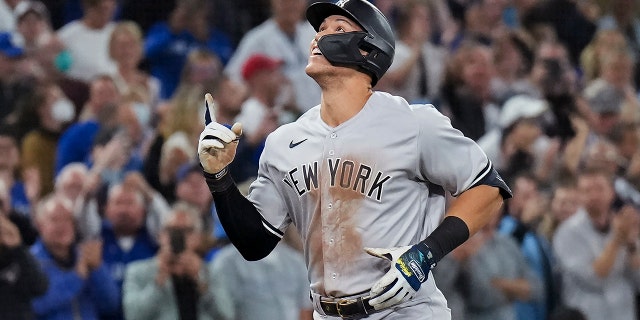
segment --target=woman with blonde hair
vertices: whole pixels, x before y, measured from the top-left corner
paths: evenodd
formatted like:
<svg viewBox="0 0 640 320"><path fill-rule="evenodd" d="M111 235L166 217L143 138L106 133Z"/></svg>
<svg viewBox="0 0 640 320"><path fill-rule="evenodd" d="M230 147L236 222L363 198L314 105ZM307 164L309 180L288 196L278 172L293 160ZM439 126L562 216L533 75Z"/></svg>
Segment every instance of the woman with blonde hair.
<svg viewBox="0 0 640 320"><path fill-rule="evenodd" d="M592 40L582 52L580 56L580 65L583 71L585 83L593 80L599 77L602 63L601 59L606 52L612 50L620 50L627 47L627 42L624 36L619 30L612 29L598 31Z"/></svg>
<svg viewBox="0 0 640 320"><path fill-rule="evenodd" d="M152 127L152 121L156 115L159 100L160 84L157 79L140 70L139 65L143 58L143 35L141 29L135 22L129 21L118 22L112 33L109 44L109 52L110 56L115 62L117 66L117 70L112 74L114 81L124 100L132 103L135 112L139 122L142 126L150 130Z"/></svg>

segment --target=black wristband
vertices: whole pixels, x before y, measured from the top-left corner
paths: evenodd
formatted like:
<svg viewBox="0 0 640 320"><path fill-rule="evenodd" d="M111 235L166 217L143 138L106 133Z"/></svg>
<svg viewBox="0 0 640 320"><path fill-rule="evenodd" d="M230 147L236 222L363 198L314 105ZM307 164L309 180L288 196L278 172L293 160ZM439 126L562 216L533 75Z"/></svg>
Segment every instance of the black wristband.
<svg viewBox="0 0 640 320"><path fill-rule="evenodd" d="M228 169L226 166L224 169L214 175L203 170L203 174L206 180L207 184L209 188L212 193L221 192L225 191L230 187L234 185L235 183L230 174L228 174Z"/></svg>
<svg viewBox="0 0 640 320"><path fill-rule="evenodd" d="M440 259L466 241L469 237L469 228L463 220L455 216L447 216L437 228L422 242L430 249L436 262L440 261Z"/></svg>

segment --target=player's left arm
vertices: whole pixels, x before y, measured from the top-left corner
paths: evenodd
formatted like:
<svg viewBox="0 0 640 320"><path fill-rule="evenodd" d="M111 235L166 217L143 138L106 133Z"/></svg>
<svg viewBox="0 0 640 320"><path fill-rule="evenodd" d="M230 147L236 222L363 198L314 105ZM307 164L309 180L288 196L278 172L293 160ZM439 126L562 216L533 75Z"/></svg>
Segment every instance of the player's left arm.
<svg viewBox="0 0 640 320"><path fill-rule="evenodd" d="M481 180L469 189L461 193L452 203L445 216L445 220L452 216L463 221L467 229L468 236L472 236L490 222L498 212L504 201L506 199L511 197L511 191L493 167L490 172Z"/></svg>
<svg viewBox="0 0 640 320"><path fill-rule="evenodd" d="M489 223L498 212L503 203L504 190L510 190L504 185L505 189L487 184L480 184L460 194L447 213L441 224L424 240L412 246L389 248L364 248L369 254L389 260L393 264L388 273L372 287L370 304L376 309L383 309L410 299L419 289L422 283L426 281L429 273L443 257L462 244L472 235Z"/></svg>
<svg viewBox="0 0 640 320"><path fill-rule="evenodd" d="M436 111L423 109L429 124L421 127L430 129L424 132L419 144L424 166L420 168L429 181L450 190L457 198L449 209L440 225L425 239L414 245L390 248L364 248L369 254L389 260L392 264L391 269L372 287L370 304L376 309L383 309L410 299L427 279L430 271L443 257L466 241L469 237L485 226L498 212L505 199L511 197L511 191L475 142L463 136L459 131L452 128L449 121ZM470 159L464 162L459 159Z"/></svg>

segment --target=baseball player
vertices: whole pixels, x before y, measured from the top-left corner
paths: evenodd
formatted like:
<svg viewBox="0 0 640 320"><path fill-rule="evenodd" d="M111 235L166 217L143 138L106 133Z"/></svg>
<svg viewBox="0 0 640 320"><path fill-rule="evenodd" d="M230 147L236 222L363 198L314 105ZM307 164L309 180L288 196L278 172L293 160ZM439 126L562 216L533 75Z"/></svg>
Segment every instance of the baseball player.
<svg viewBox="0 0 640 320"><path fill-rule="evenodd" d="M451 319L443 294L437 289L430 271L442 257L464 242L491 219L511 192L477 144L452 127L449 120L430 105L410 105L402 98L371 90L391 64L394 53L394 36L388 21L378 9L365 0L342 0L336 3L315 3L308 7L305 16L318 33L311 42L306 71L322 88L321 102L292 123L281 126L268 137L259 164L258 175L246 198L239 192L226 168L233 159L242 128L238 122L230 128L215 122L211 95L207 95L207 125L200 137L199 157L222 224L231 241L247 260L261 259L270 253L289 226L295 227L302 236L314 310L314 319ZM446 191L457 198L445 213Z"/></svg>

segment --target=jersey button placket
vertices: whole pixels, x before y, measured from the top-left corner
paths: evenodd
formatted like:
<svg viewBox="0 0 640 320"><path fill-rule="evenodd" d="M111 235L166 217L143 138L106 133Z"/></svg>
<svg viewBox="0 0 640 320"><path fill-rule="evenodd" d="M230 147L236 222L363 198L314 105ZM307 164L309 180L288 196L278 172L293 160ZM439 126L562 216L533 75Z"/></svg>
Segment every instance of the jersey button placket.
<svg viewBox="0 0 640 320"><path fill-rule="evenodd" d="M325 198L326 200L323 211L326 211L326 214L322 214L323 219L322 224L328 227L327 229L323 228L323 237L325 245L326 245L325 250L334 250L328 248L334 247L335 249L336 243L335 236L332 232L333 227L330 227L335 221L324 220L333 216L329 213L335 210L332 196L328 191ZM335 144L338 134L334 132L330 132L326 137L324 153L325 157L332 158L335 156ZM325 264L326 275L329 277L325 279L330 283L335 283L338 278L338 274L332 264ZM334 284L329 284L330 286L334 286Z"/></svg>

